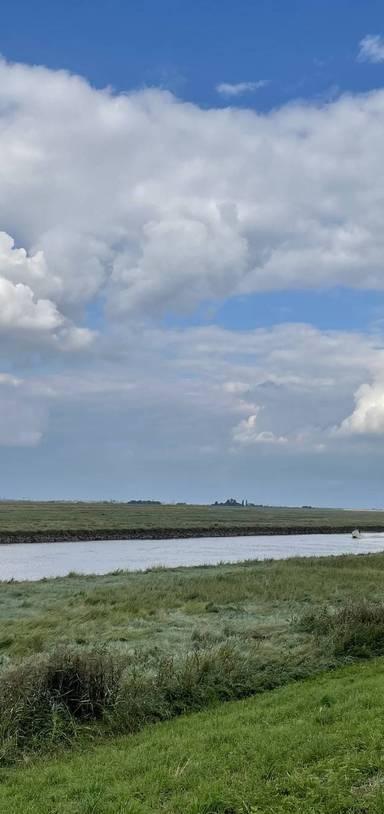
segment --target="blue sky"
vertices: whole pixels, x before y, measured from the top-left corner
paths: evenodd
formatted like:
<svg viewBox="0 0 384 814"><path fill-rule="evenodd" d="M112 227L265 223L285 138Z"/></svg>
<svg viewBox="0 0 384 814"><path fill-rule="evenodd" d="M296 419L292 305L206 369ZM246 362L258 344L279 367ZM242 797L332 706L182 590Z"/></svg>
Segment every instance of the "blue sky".
<svg viewBox="0 0 384 814"><path fill-rule="evenodd" d="M10 497L151 498L208 501L233 495L270 503L384 506L381 490L384 423L384 361L382 344L384 309L382 153L384 118L384 11L382 1L210 0L40 2L5 1L2 8L0 97L0 494Z"/></svg>
<svg viewBox="0 0 384 814"><path fill-rule="evenodd" d="M179 82L183 85L183 97L194 101L213 103L213 86L224 80L239 82L252 76L269 78L277 84L268 91L268 104L279 103L288 92L285 83L301 87L307 81L309 94L326 90L328 81L345 89L366 90L381 80L380 67L371 64L362 72L355 63L356 43L367 33L381 33L384 11L380 0L341 0L337 2L310 0L290 0L286 4L275 0L241 0L236 5L230 0L197 0L193 4L180 0L163 0L162 4L147 0L111 0L107 3L88 0L49 3L38 0L32 5L25 0L15 0L3 6L2 51L9 59L47 65L53 69L65 66L87 77L99 87L109 83L120 90L160 81Z"/></svg>
<svg viewBox="0 0 384 814"><path fill-rule="evenodd" d="M366 65L363 70L355 61L357 42L367 33L381 33L383 26L383 8L381 0L287 0L240 0L236 4L231 0L164 0L160 3L153 0L69 0L65 3L16 0L3 3L1 45L3 54L10 60L47 65L54 69L65 67L86 77L99 88L110 84L120 91L148 84L161 84L179 93L183 98L202 104L218 104L214 88L220 81L238 82L267 77L271 82L257 100L258 107L266 109L298 95L310 98L315 94L327 93L335 84L343 90L368 90L382 82L382 65ZM241 102L249 104L249 98Z"/></svg>

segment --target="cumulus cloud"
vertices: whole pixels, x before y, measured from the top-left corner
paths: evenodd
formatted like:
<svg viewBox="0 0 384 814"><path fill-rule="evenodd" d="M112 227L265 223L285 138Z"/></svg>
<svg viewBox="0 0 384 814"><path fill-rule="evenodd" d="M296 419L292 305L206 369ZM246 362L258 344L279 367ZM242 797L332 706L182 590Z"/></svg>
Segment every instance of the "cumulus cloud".
<svg viewBox="0 0 384 814"><path fill-rule="evenodd" d="M373 384L364 384L358 388L355 397L355 408L352 413L348 417L344 419L337 431L338 434L348 436L358 435L375 436L380 436L384 437L384 381L379 381Z"/></svg>
<svg viewBox="0 0 384 814"><path fill-rule="evenodd" d="M366 35L359 43L358 61L363 62L379 63L384 62L384 38L380 35Z"/></svg>
<svg viewBox="0 0 384 814"><path fill-rule="evenodd" d="M278 448L289 445L291 449L321 451L330 443L337 444L337 438L331 428L341 424L350 411L353 395L369 372L373 379L384 369L384 351L378 338L345 331L320 331L308 325L289 324L250 331L232 332L214 326L178 332L149 332L142 344L154 348L172 360L166 371L158 361L163 386L169 379L170 371L182 370L184 377L189 373L188 399L194 392L193 413L197 408L197 403L214 404L211 437L218 436L217 424L225 428L223 444L233 442L243 449L259 444L274 444ZM172 380L172 396L175 400L180 388L185 391L185 377L178 383Z"/></svg>
<svg viewBox="0 0 384 814"><path fill-rule="evenodd" d="M253 92L263 87L268 84L268 80L259 80L257 81L248 81L236 83L228 83L224 82L217 85L216 90L220 95L228 97L237 97L247 93Z"/></svg>
<svg viewBox="0 0 384 814"><path fill-rule="evenodd" d="M13 336L17 333L38 335L57 341L61 349L75 349L90 343L93 333L86 328L77 328L58 311L56 304L47 298L39 298L36 293L54 288L56 284L55 278L50 279L43 252L40 251L30 257L23 248L15 248L14 240L6 232L0 232L0 334Z"/></svg>
<svg viewBox="0 0 384 814"><path fill-rule="evenodd" d="M12 282L21 283L34 286L38 290L39 294L47 294L49 289L51 290L60 285L59 281L54 279L49 275L45 260L44 253L40 251L29 257L24 248L16 248L14 239L5 232L0 231L0 275L4 276Z"/></svg>
<svg viewBox="0 0 384 814"><path fill-rule="evenodd" d="M307 325L284 325L253 331L226 331L214 326L175 331L160 329L158 319L169 311L184 312L207 300L221 300L235 294L260 291L349 286L384 290L384 195L381 181L384 91L345 96L321 105L297 103L265 114L233 108L207 110L182 102L169 93L154 89L124 95L94 89L84 80L64 72L0 62L0 315L1 351L12 343L23 360L31 347L71 353L88 348L94 338L85 315L94 307L103 312L94 356L90 353L83 368L81 352L69 373L39 374L34 384L0 377L0 443L36 444L48 425L47 415L71 404L105 412L105 425L113 435L115 413L121 411L132 449L149 445L161 456L170 449L229 450L235 443L240 452L274 445L276 452L300 445L320 450L329 442L350 444L363 427L380 436L383 352L377 339L343 331L319 331ZM356 408L351 412L355 392Z"/></svg>
<svg viewBox="0 0 384 814"><path fill-rule="evenodd" d="M298 103L264 114L233 108L208 110L180 101L168 92L152 89L121 95L92 88L86 81L69 73L0 62L0 222L5 233L17 237L18 249L2 238L2 252L13 257L5 272L3 259L0 272L9 282L30 287L35 305L40 300L52 302L49 319L77 317L95 297L106 303L109 315L158 316L167 311L185 311L205 300L220 300L237 293L304 287L345 286L384 289L384 239L382 227L384 197L381 182L384 91L345 96L324 105Z"/></svg>
<svg viewBox="0 0 384 814"><path fill-rule="evenodd" d="M269 430L259 431L258 413L256 412L240 422L233 430L233 438L235 442L248 445L251 444L283 444L287 443L287 438L283 436L278 436Z"/></svg>
<svg viewBox="0 0 384 814"><path fill-rule="evenodd" d="M59 327L63 321L53 303L48 300L40 300L34 301L32 290L27 286L21 283L13 284L7 280L0 278L0 330L14 330L19 328L30 330L51 330Z"/></svg>

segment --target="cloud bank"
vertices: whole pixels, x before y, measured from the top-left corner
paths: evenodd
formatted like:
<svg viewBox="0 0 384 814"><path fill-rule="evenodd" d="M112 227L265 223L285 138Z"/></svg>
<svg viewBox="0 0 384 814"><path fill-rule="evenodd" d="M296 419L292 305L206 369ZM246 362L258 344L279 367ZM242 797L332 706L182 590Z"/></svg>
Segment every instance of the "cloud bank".
<svg viewBox="0 0 384 814"><path fill-rule="evenodd" d="M383 400L384 362L382 336L343 331L321 331L307 324L278 325L268 329L228 331L216 326L170 329L163 317L187 315L203 303L219 303L240 294L301 289L320 291L340 286L384 292L384 191L382 181L384 91L344 96L325 104L293 103L265 115L235 107L204 110L157 88L122 94L92 88L84 79L65 72L0 62L0 444L30 447L48 436L51 422L65 449L80 449L85 436L90 444L115 437L114 456L123 448L140 461L155 457L187 461L212 456L307 455L332 448L350 450L357 439L384 435ZM234 85L221 92L235 98L247 89Z"/></svg>
<svg viewBox="0 0 384 814"><path fill-rule="evenodd" d="M32 302L25 289L15 292L7 285L7 296L17 299L29 313L36 308L34 321L52 324L62 316L73 321L90 300L102 296L111 315L156 315L169 311L189 311L204 300L221 300L240 292L337 286L383 289L383 230L384 196L381 180L384 91L377 91L361 96L346 96L322 107L298 103L264 115L240 109L204 110L157 89L119 95L91 88L84 80L66 73L0 63L0 222L3 226L1 275L13 285L21 283L32 291Z"/></svg>

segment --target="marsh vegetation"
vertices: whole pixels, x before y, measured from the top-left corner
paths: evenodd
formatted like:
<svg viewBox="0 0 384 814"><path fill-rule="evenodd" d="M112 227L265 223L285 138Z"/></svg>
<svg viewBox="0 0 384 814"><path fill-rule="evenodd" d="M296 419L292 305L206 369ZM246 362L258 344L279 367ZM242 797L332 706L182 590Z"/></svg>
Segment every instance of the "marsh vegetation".
<svg viewBox="0 0 384 814"><path fill-rule="evenodd" d="M215 703L254 695L359 659L367 659L384 653L384 554L244 563L211 567L148 570L142 573L117 573L100 577L72 575L66 578L29 583L2 583L0 589L1 650L2 668L0 676L0 730L3 765L27 759L32 754L88 740L136 731L146 724L170 719Z"/></svg>

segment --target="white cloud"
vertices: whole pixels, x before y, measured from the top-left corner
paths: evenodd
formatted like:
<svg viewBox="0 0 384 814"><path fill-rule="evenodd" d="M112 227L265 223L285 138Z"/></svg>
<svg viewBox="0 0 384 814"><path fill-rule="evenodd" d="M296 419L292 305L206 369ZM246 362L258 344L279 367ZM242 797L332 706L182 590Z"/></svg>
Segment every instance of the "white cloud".
<svg viewBox="0 0 384 814"><path fill-rule="evenodd" d="M36 372L27 380L9 373L0 374L0 445L37 443L43 432L50 436L49 412L56 432L60 426L60 416L65 414L64 427L73 427L74 438L83 431L102 445L114 439L117 448L129 446L130 454L189 460L203 449L212 457L236 450L236 457L256 455L258 450L283 456L322 452L324 456L329 446L353 446L355 432L347 432L345 417L350 414L354 396L367 376L378 381L384 370L384 352L377 338L340 331L319 331L310 326L292 324L241 332L225 330L216 326L175 330L123 325L116 327L113 335L98 339L94 354L66 365L64 369ZM343 425L343 431L330 432L331 427Z"/></svg>
<svg viewBox="0 0 384 814"><path fill-rule="evenodd" d="M355 408L351 414L347 418L343 420L340 426L337 430L337 434L349 436L360 435L384 436L384 381L379 381L373 384L364 384L358 388L355 397Z"/></svg>
<svg viewBox="0 0 384 814"><path fill-rule="evenodd" d="M14 284L5 279L0 278L0 331L5 329L12 331L19 328L29 330L36 330L49 331L60 327L63 320L53 303L48 300L40 300L34 301L33 292L28 286L20 283Z"/></svg>
<svg viewBox="0 0 384 814"><path fill-rule="evenodd" d="M17 333L39 335L44 339L48 337L57 343L59 348L72 350L90 343L92 339L92 332L85 328L77 328L59 312L55 303L46 298L39 298L36 293L50 290L56 286L57 280L50 278L45 261L44 253L40 251L30 257L23 248L15 249L14 240L6 233L0 231L0 334L13 336Z"/></svg>
<svg viewBox="0 0 384 814"><path fill-rule="evenodd" d="M21 283L33 291L33 302L52 302L49 319L78 320L84 307L95 298L107 303L109 314L158 316L169 310L186 311L204 300L219 300L237 293L302 287L346 286L383 289L384 234L382 228L384 197L381 182L384 91L345 96L325 105L298 103L264 114L234 108L206 110L177 100L172 94L154 89L119 95L91 88L83 79L65 73L0 62L0 220L4 234L17 236L17 249L3 233L1 243L0 275L14 285Z"/></svg>
<svg viewBox="0 0 384 814"><path fill-rule="evenodd" d="M336 424L341 424L348 413L353 396L368 373L374 378L384 371L384 351L378 338L342 331L320 331L308 325L287 324L253 331L233 332L214 327L193 329L184 332L148 333L142 343L172 358L172 369L183 371L184 377L189 374L194 385L193 413L197 408L197 403L214 404L215 424L220 426L221 430L211 427L211 437L217 437L224 427L228 444L231 439L241 447L263 444L288 445L297 452L303 450L324 451L326 444L338 444L338 438L330 429ZM180 388L185 392L185 377L168 388L176 400ZM166 388L169 375L158 361L162 383ZM191 390L186 396L191 399Z"/></svg>
<svg viewBox="0 0 384 814"><path fill-rule="evenodd" d="M225 330L214 326L177 331L153 329L121 329L113 338L112 345L99 348L99 355L87 371L51 376L36 383L37 391L46 393L51 403L81 403L82 407L119 411L139 416L147 436L134 438L133 445L150 443L154 450L168 443L170 449L202 444L228 450L233 441L243 449L259 444L274 444L279 448L285 444L296 451L315 449L330 440L329 428L340 423L348 413L354 394L368 370L373 374L384 367L383 352L373 339L346 332L322 332L305 325L282 325L274 328L240 332Z"/></svg>
<svg viewBox="0 0 384 814"><path fill-rule="evenodd" d="M366 35L359 43L358 61L363 62L379 63L384 62L384 38L380 35Z"/></svg>
<svg viewBox="0 0 384 814"><path fill-rule="evenodd" d="M288 439L283 436L278 436L269 430L260 431L258 427L258 413L256 412L240 422L233 430L233 440L238 443L246 445L253 444L286 444Z"/></svg>
<svg viewBox="0 0 384 814"><path fill-rule="evenodd" d="M50 278L45 260L44 253L41 251L32 256L28 256L27 252L22 248L16 248L13 238L5 232L0 231L0 275L4 276L12 282L23 283L26 285L37 287L39 294L47 294L48 290L60 285L59 281Z"/></svg>
<svg viewBox="0 0 384 814"><path fill-rule="evenodd" d="M239 457L272 446L288 455L298 448L325 450L328 443L353 446L355 434L382 434L383 351L379 339L342 331L319 331L307 325L284 325L252 331L226 331L214 326L174 331L155 327L164 312L192 310L200 301L222 299L241 292L349 286L384 290L384 195L381 182L384 91L346 96L321 106L297 103L264 115L233 108L206 110L180 101L168 93L153 89L127 95L92 89L84 80L66 73L0 62L0 351L11 347L25 366L35 349L60 353L94 348L60 369L24 382L23 375L0 375L0 444L35 444L49 428L48 413L53 410L58 428L60 410L79 409L74 426L81 427L80 413L104 415L105 432L128 435L130 450L183 456L185 449L224 454L235 442ZM84 325L86 308L100 310L101 331L97 337ZM121 425L115 424L115 415L122 414ZM92 420L84 428L91 434Z"/></svg>
<svg viewBox="0 0 384 814"><path fill-rule="evenodd" d="M217 85L215 90L220 94L227 97L237 97L247 93L252 93L268 84L268 80L259 80L257 81L251 81L235 83L228 83L224 82Z"/></svg>

